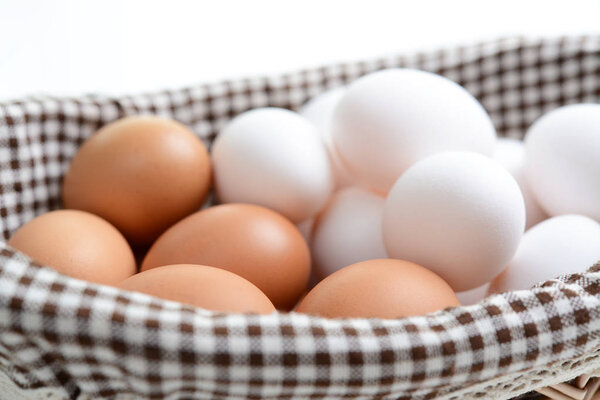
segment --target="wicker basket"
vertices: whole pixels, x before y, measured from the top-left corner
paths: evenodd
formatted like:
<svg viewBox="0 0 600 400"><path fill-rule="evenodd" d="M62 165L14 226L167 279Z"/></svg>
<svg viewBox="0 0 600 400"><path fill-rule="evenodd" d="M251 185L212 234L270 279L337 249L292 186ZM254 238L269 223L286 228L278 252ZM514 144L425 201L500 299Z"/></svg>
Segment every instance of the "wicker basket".
<svg viewBox="0 0 600 400"><path fill-rule="evenodd" d="M0 399L38 398L275 399L329 398L428 399L513 398L538 388L572 380L572 391L565 384L541 391L554 396L563 393L574 398L589 398L599 382L586 375L600 375L600 265L538 285L535 289L493 296L476 305L445 310L426 316L392 320L362 319L332 320L291 313L266 315L221 314L68 278L38 264L0 242ZM72 99L32 98L0 105L0 229L5 240L24 222L43 212L60 206L60 180L77 148L103 124L124 116L148 112L174 118L190 126L208 145L228 119L247 109L269 105L294 109L321 91L347 83L366 73L388 67L409 66L437 72L459 82L481 101L492 117L499 134L519 138L536 117L563 104L600 101L600 36L535 40L516 38L460 48L326 67L287 75L206 85L146 95L117 98L90 96Z"/></svg>

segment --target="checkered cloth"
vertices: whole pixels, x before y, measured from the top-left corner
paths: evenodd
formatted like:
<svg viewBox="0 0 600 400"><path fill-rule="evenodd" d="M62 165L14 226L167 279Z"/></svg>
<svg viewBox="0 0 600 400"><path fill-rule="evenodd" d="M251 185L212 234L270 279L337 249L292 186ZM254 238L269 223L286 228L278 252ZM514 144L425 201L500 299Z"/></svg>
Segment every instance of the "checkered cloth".
<svg viewBox="0 0 600 400"><path fill-rule="evenodd" d="M27 398L282 399L339 398L424 399L509 398L542 386L568 380L581 373L598 373L600 364L600 263L585 272L549 281L534 289L493 296L477 305L446 310L426 316L393 320L325 319L292 313L265 315L222 314L68 278L38 264L0 242L0 398ZM127 115L150 113L174 118L188 125L209 145L221 127L236 114L251 108L271 105L294 109L321 91L344 84L366 73L388 67L409 66L437 72L457 81L482 101L501 135L519 137L539 115L563 104L600 101L600 36L536 40L510 39L468 47L320 68L273 78L259 78L121 98L91 96L74 99L32 98L0 105L0 231L5 239L26 221L43 212L60 206L60 181L79 145L105 123Z"/></svg>

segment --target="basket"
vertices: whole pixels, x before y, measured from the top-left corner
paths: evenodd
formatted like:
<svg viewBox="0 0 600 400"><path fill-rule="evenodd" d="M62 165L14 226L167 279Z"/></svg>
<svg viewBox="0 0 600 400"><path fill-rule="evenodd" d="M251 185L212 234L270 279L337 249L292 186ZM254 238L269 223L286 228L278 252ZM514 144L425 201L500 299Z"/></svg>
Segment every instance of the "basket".
<svg viewBox="0 0 600 400"><path fill-rule="evenodd" d="M0 243L0 398L147 399L506 399L585 375L573 383L572 390L598 384L588 376L600 375L600 263L579 274L567 275L539 284L534 289L492 296L476 305L444 310L425 316L393 320L363 319L327 319L292 313L256 315L218 313L65 277ZM500 135L520 138L531 123L543 113L567 103L600 101L600 36L543 39L514 38L471 46L332 66L268 78L258 78L198 86L151 94L116 98L97 96L73 98L40 97L0 104L0 230L4 239L32 217L60 206L60 183L70 160L84 140L103 125L118 118L139 113L150 113L174 118L190 126L209 146L220 128L235 115L250 108L273 106L296 109L312 96L382 68L408 66L436 72L457 81L480 100L489 113Z"/></svg>

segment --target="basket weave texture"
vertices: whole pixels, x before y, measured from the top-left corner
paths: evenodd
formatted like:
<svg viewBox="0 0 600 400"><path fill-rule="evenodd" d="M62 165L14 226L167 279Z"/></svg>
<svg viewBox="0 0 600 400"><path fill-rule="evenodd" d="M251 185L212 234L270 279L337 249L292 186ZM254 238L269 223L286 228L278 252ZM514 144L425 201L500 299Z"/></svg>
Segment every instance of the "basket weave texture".
<svg viewBox="0 0 600 400"><path fill-rule="evenodd" d="M445 310L426 316L391 320L362 319L332 320L291 313L266 315L221 314L68 278L40 265L0 242L0 398L25 398L290 399L326 398L387 399L507 399L543 386L569 381L582 374L600 374L600 263L587 271L550 280L531 290L492 296L477 305ZM366 73L389 67L413 67L440 73L460 83L484 104L500 135L519 138L538 116L563 104L600 101L600 36L546 39L508 39L472 46L326 67L270 78L257 78L119 98L92 96L71 99L44 97L0 104L0 231L4 240L33 216L60 206L60 181L78 147L102 125L121 117L145 112L175 118L192 128L209 146L222 125L242 111L266 105L296 109L309 98L325 90L348 83Z"/></svg>

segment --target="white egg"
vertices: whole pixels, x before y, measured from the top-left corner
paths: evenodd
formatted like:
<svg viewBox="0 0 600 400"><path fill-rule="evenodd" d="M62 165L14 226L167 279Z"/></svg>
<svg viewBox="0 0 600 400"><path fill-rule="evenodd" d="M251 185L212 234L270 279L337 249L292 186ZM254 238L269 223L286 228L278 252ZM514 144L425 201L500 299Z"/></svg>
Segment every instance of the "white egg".
<svg viewBox="0 0 600 400"><path fill-rule="evenodd" d="M302 106L299 113L318 127L321 131L321 133L326 140L330 140L331 136L330 131L333 112L339 101L346 91L346 87L338 87L321 93L313 97Z"/></svg>
<svg viewBox="0 0 600 400"><path fill-rule="evenodd" d="M525 148L523 142L515 139L505 138L498 138L493 158L506 168L513 176L519 185L524 198L526 211L526 229L530 228L548 217L531 191L525 172Z"/></svg>
<svg viewBox="0 0 600 400"><path fill-rule="evenodd" d="M577 104L563 107L548 113L533 124L527 133L525 141L526 151L526 172L532 190L542 207L552 216L564 214L582 214L600 221L600 104Z"/></svg>
<svg viewBox="0 0 600 400"><path fill-rule="evenodd" d="M301 222L296 225L298 229L304 238L307 243L310 244L312 236L312 232L314 224L314 218L311 218Z"/></svg>
<svg viewBox="0 0 600 400"><path fill-rule="evenodd" d="M493 125L487 113L477 100L463 88L447 78L427 72L409 69L389 69L367 75L350 84L335 110L332 126L333 141L340 156L352 173L364 183L386 194L398 177L415 162L436 153L453 150L471 151L492 156L496 135Z"/></svg>
<svg viewBox="0 0 600 400"><path fill-rule="evenodd" d="M275 108L265 108L248 111L234 118L220 133L213 144L212 157L216 190L221 201L228 203L234 202L256 204L270 208L280 213L296 223L309 219L321 210L326 203L332 191L333 181L327 150L316 128L302 116L287 110Z"/></svg>
<svg viewBox="0 0 600 400"><path fill-rule="evenodd" d="M458 298L460 303L465 306L470 305L477 304L486 297L490 283L486 283L486 284L470 290L456 293L457 298Z"/></svg>
<svg viewBox="0 0 600 400"><path fill-rule="evenodd" d="M301 107L299 113L313 123L318 129L327 147L330 158L334 176L336 189L351 185L356 179L350 174L340 158L337 151L333 145L331 133L331 124L334 110L346 89L345 87L339 87L324 92L314 97Z"/></svg>
<svg viewBox="0 0 600 400"><path fill-rule="evenodd" d="M390 192L385 204L383 220L383 240L389 256L413 262L428 268L446 280L454 290L458 292L472 289L492 280L510 261L516 250L525 227L525 210L523 198L517 182L500 164L488 157L469 152L447 152L432 156L420 161L407 170L397 181Z"/></svg>
<svg viewBox="0 0 600 400"><path fill-rule="evenodd" d="M356 187L349 187L337 192L323 212L317 218L312 239L311 250L316 276L321 279L344 267L358 262L372 259L387 258L382 238L381 222L385 199L375 193Z"/></svg>
<svg viewBox="0 0 600 400"><path fill-rule="evenodd" d="M513 259L508 266L492 283L489 290L490 293L498 293L514 290L529 289L534 285L567 273L577 273L582 272L600 260L600 224L589 218L579 215L563 215L548 219L535 226L526 232Z"/></svg>
<svg viewBox="0 0 600 400"><path fill-rule="evenodd" d="M515 139L503 137L498 137L494 151L493 158L509 171L514 176L519 175L523 169L524 165L525 150L523 141Z"/></svg>

